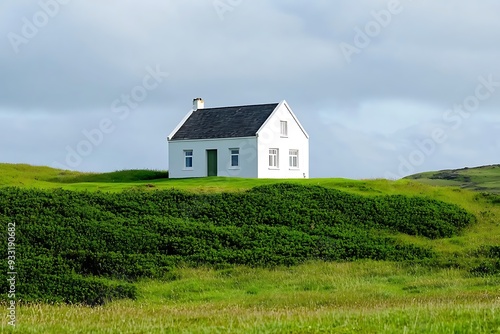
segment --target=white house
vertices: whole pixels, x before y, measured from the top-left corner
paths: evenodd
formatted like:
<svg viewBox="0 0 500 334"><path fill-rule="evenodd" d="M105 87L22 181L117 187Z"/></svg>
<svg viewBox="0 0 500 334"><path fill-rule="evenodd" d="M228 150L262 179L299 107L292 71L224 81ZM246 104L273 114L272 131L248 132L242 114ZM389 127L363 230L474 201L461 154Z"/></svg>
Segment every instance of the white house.
<svg viewBox="0 0 500 334"><path fill-rule="evenodd" d="M169 173L169 178L181 178L215 176L230 176L250 178L309 178L309 136L285 100L280 103L211 108L205 108L203 99L198 98L193 100L193 110L189 112L168 137Z"/></svg>

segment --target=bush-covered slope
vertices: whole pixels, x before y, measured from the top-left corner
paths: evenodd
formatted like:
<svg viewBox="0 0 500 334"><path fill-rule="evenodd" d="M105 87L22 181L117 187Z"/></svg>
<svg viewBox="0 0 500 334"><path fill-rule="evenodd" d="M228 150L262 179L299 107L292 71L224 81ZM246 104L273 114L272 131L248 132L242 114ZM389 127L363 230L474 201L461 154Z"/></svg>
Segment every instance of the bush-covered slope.
<svg viewBox="0 0 500 334"><path fill-rule="evenodd" d="M474 221L474 217L457 206L425 198L398 196L365 197L316 186L310 187L288 184L274 184L239 193L193 194L176 191L128 191L119 193L85 192L7 188L0 188L0 223L5 231L9 222L16 224L16 265L19 281L17 294L24 300L79 302L90 304L100 304L115 298L133 298L136 293L132 281L142 277L162 278L172 267L179 265L213 265L242 264L256 266L291 265L314 259L330 261L359 259L410 260L434 257L432 250L396 241L393 233L402 233L429 238L442 238L459 234L460 230ZM5 261L0 265L2 289L7 290L6 276L7 265ZM2 244L2 252L6 254L6 245Z"/></svg>

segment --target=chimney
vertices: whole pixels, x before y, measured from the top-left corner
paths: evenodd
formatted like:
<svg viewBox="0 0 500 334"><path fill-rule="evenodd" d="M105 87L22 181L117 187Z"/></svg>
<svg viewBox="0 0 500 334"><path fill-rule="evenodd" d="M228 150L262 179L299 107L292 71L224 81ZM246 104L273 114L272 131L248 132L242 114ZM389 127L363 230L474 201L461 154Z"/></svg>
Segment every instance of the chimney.
<svg viewBox="0 0 500 334"><path fill-rule="evenodd" d="M193 101L193 110L204 109L204 100L201 98L195 98Z"/></svg>

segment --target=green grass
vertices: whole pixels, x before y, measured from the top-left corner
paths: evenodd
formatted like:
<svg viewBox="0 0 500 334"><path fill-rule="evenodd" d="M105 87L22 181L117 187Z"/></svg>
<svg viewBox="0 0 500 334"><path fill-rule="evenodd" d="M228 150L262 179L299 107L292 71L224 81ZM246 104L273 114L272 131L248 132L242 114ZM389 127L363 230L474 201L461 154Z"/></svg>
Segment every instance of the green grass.
<svg viewBox="0 0 500 334"><path fill-rule="evenodd" d="M18 309L18 331L25 333L309 333L498 333L500 329L500 277L479 278L457 269L432 270L424 267L385 262L362 261L351 263L331 263L315 262L293 267L262 269L237 266L216 270L212 268L178 268L162 281L143 281L139 283L140 297L135 301L121 301L97 308L62 305L39 305L23 306Z"/></svg>
<svg viewBox="0 0 500 334"><path fill-rule="evenodd" d="M56 177L47 179L48 182L59 183L114 183L119 182L119 183L139 181L166 179L168 178L168 172L164 171L138 170L125 170L121 171L117 171L108 173L87 173L73 176L69 175L59 175Z"/></svg>
<svg viewBox="0 0 500 334"><path fill-rule="evenodd" d="M478 250L485 245L500 245L500 208L498 196L479 193L472 190L499 192L500 166L452 171L470 179L447 179L445 174L425 173L397 181L375 180L319 179L285 180L290 182L308 185L318 185L364 195L399 194L432 198L461 206L476 216L479 221L458 236L435 240L398 234L402 240L434 249L451 262L435 268L424 266L409 266L402 263L364 261L349 263L334 263L314 262L297 266L268 269L239 266L223 268L177 268L162 280L145 280L138 282L139 300L113 302L103 307L92 308L75 305L23 305L18 308L18 325L15 331L6 326L6 318L2 323L1 332L34 333L500 333L500 275L476 277L455 264L462 263L466 267L479 259ZM224 178L182 179L166 179L163 171L127 171L98 174L72 172L25 165L0 164L0 186L14 186L53 189L117 191L128 189L178 189L193 192L209 192L242 191L260 185L276 183L284 180Z"/></svg>
<svg viewBox="0 0 500 334"><path fill-rule="evenodd" d="M88 188L94 188L99 187L99 184L132 184L138 181L142 184L150 180L160 180L168 178L168 171L138 170L127 170L104 173L86 173L71 171L65 171L42 166L34 166L23 164L4 164L0 163L0 186L38 187L39 188L56 188L73 185L82 183L91 186Z"/></svg>
<svg viewBox="0 0 500 334"><path fill-rule="evenodd" d="M70 171L66 171L40 166L33 166L22 164L0 164L0 186L10 186L52 188L62 188L71 190L108 191L120 191L131 188L144 189L166 189L173 188L196 192L242 191L256 186L285 181L307 185L318 185L365 194L374 194L429 192L430 187L418 189L408 181L412 180L425 185L457 187L465 189L495 193L500 193L500 165L496 165L416 174L399 181L375 180L352 180L336 178L293 179L287 180L263 179L252 179L217 177L185 179L168 179L168 172L164 171L140 170L129 170L106 173L85 173Z"/></svg>
<svg viewBox="0 0 500 334"><path fill-rule="evenodd" d="M427 194L434 190L430 187L426 187L407 180L391 181L382 179L366 180L356 180L336 178L288 179L254 179L219 177L215 177L180 179L167 179L167 171L132 170L107 173L85 173L70 171L66 171L40 166L33 166L22 164L0 164L0 187L5 186L31 187L48 189L61 188L70 190L107 191L117 192L129 189L143 189L147 190L162 189L177 189L199 193L237 191L242 191L250 189L256 186L285 182L295 183L305 185L318 185L356 193L369 195L392 194Z"/></svg>
<svg viewBox="0 0 500 334"><path fill-rule="evenodd" d="M484 191L494 193L500 193L500 165L491 165L472 168L466 168L450 170L444 170L436 172L426 172L412 175L405 178L415 180L422 183L439 186L451 186L478 191Z"/></svg>

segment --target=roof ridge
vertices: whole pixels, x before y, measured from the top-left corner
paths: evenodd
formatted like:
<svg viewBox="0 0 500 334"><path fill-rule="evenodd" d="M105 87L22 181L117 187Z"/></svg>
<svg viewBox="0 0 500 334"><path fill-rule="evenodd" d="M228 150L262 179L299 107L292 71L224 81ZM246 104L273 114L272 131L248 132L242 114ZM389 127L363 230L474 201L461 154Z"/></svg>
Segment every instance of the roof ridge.
<svg viewBox="0 0 500 334"><path fill-rule="evenodd" d="M200 111L204 110L213 109L218 109L225 108L223 109L230 108L236 108L249 107L264 106L279 105L279 102L275 102L277 103L271 103L253 104L245 105L227 106L211 107L207 108L207 107L200 109Z"/></svg>

